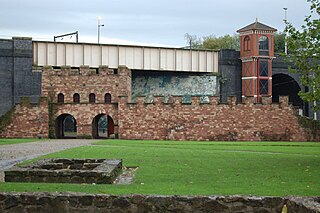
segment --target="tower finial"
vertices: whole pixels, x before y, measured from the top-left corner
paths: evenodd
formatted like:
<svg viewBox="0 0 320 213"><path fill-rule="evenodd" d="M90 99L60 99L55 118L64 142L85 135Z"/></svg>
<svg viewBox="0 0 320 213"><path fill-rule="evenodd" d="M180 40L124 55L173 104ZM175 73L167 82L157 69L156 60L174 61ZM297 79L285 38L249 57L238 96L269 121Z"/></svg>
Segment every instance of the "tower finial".
<svg viewBox="0 0 320 213"><path fill-rule="evenodd" d="M258 17L256 17L256 24L258 21Z"/></svg>

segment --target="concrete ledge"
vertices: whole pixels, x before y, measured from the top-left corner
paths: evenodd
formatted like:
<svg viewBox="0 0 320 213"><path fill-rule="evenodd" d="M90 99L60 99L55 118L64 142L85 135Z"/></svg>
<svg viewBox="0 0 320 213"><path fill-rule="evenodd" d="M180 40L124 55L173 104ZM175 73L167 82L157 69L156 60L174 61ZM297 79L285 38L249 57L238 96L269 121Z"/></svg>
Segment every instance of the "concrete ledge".
<svg viewBox="0 0 320 213"><path fill-rule="evenodd" d="M319 197L310 197L306 198L292 197L271 197L239 196L169 196L147 195L121 195L117 196L111 195L71 193L8 193L0 192L0 212L6 213L13 212L26 212L30 213L41 212L128 212L216 212L223 213L244 212L249 213L258 212L275 213L287 209L282 212L299 213L313 213L320 212L319 203Z"/></svg>

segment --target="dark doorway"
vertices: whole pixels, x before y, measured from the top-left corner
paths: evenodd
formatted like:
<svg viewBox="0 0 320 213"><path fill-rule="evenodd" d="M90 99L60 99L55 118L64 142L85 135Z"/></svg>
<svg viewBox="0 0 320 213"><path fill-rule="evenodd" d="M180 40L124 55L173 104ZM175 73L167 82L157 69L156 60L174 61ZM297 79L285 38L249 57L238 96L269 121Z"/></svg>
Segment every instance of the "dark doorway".
<svg viewBox="0 0 320 213"><path fill-rule="evenodd" d="M63 114L59 116L58 116L56 120L56 138L76 138L77 136L77 124L75 119L72 115L68 114Z"/></svg>
<svg viewBox="0 0 320 213"><path fill-rule="evenodd" d="M302 99L298 96L298 93L301 89L297 82L291 77L285 74L276 74L272 76L272 101L275 102L279 102L279 96L289 96L289 102L293 104L295 106L297 106L301 108L303 107L303 103Z"/></svg>
<svg viewBox="0 0 320 213"><path fill-rule="evenodd" d="M110 138L110 136L114 134L114 122L112 118L108 115L104 114L99 114L93 119L92 126L92 130L93 130L92 134L93 138Z"/></svg>

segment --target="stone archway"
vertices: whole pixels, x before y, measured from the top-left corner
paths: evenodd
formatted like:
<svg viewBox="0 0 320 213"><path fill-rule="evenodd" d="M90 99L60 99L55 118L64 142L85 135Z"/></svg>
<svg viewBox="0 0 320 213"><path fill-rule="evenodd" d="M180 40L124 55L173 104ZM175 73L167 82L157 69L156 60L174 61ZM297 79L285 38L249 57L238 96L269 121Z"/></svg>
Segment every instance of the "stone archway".
<svg viewBox="0 0 320 213"><path fill-rule="evenodd" d="M95 116L92 122L92 134L93 138L110 138L113 134L114 136L114 122L111 116L104 114L100 114L96 116Z"/></svg>
<svg viewBox="0 0 320 213"><path fill-rule="evenodd" d="M279 96L289 96L289 102L293 104L293 106L296 106L300 108L303 108L304 104L302 100L299 96L298 93L301 89L299 85L296 81L296 80L289 76L290 75L282 74L274 74L272 77L272 101L275 102L279 102Z"/></svg>
<svg viewBox="0 0 320 213"><path fill-rule="evenodd" d="M66 139L70 138L76 138L77 136L77 124L76 120L72 115L68 114L62 114L56 118L55 126L56 132L55 130L56 138L62 138Z"/></svg>

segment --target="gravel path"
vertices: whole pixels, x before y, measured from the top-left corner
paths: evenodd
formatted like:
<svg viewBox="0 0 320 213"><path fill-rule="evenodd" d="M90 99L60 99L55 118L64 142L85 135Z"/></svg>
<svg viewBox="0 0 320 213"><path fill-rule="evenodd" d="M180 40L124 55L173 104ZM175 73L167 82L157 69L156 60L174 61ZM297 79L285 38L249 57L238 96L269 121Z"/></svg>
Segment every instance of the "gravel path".
<svg viewBox="0 0 320 213"><path fill-rule="evenodd" d="M91 144L94 141L92 140L67 139L69 140L50 140L41 142L19 143L21 144L1 145L0 148L0 182L4 182L4 173L3 171L22 161L34 158L43 155L75 147L82 146L86 146Z"/></svg>

